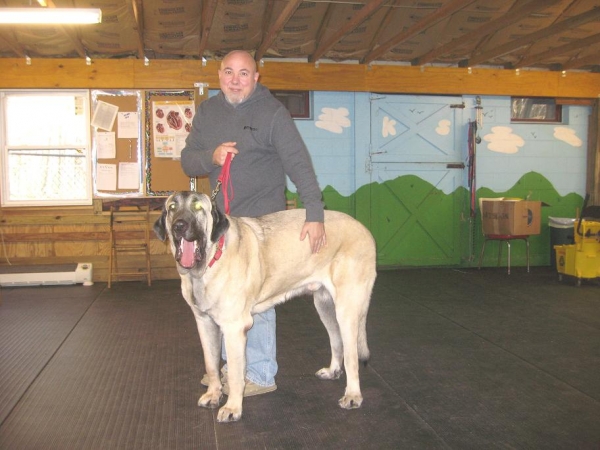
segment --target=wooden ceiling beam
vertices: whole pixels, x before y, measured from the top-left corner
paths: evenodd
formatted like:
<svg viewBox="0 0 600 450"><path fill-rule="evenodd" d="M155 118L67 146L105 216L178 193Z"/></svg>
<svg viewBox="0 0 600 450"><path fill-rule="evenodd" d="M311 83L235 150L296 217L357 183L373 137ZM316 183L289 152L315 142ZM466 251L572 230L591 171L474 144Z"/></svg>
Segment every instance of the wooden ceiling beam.
<svg viewBox="0 0 600 450"><path fill-rule="evenodd" d="M145 59L144 31L143 18L143 5L141 0L130 0L129 4L133 12L133 14L136 25L134 29L136 32L137 37L138 59Z"/></svg>
<svg viewBox="0 0 600 450"><path fill-rule="evenodd" d="M324 15L321 21L321 23L317 32L315 40L316 44L316 47L319 47L322 40L326 32L327 27L331 20L335 9L335 4L328 4Z"/></svg>
<svg viewBox="0 0 600 450"><path fill-rule="evenodd" d="M374 65L370 68L357 64L340 64L323 62L318 68L312 63L274 61L261 68L261 83L273 90L303 90L341 92L380 92L416 95L477 95L582 98L597 98L600 84L600 74L574 71L563 78L560 72L544 71L523 71L518 77L513 70L474 69L470 75L464 68L446 67L416 67L393 65ZM96 59L91 67L74 58L39 58L32 62L32 67L26 66L25 60L20 58L0 58L0 71L2 75L2 86L6 89L77 89L188 89L200 80L213 86L219 86L218 72L219 61L207 61L205 67L200 60L154 60L148 67L141 61L133 58L123 59Z"/></svg>
<svg viewBox="0 0 600 450"><path fill-rule="evenodd" d="M263 16L261 30L262 28L261 42L263 42L266 38L270 23L271 23L274 9L275 0L267 0L267 2Z"/></svg>
<svg viewBox="0 0 600 450"><path fill-rule="evenodd" d="M18 56L22 58L27 58L28 56L27 52L23 46L19 44L17 39L15 38L14 27L12 26L6 26L1 28L0 35L0 39L7 46ZM8 6L6 0L1 0L4 7ZM10 37L6 36L10 33Z"/></svg>
<svg viewBox="0 0 600 450"><path fill-rule="evenodd" d="M17 43L15 39L7 38L2 34L4 33L0 34L0 41L1 41L7 46L18 56L22 58L26 58L28 56L27 53L24 48Z"/></svg>
<svg viewBox="0 0 600 450"><path fill-rule="evenodd" d="M513 52L521 48L544 39L554 36L559 33L567 30L576 28L586 23L600 19L600 7L595 7L583 13L564 20L542 29L511 41L503 45L498 46L490 50L473 56L460 65L467 66L475 66L490 60Z"/></svg>
<svg viewBox="0 0 600 450"><path fill-rule="evenodd" d="M205 0L202 5L200 31L200 37L198 57L202 58L207 46L211 28L218 3L218 0Z"/></svg>
<svg viewBox="0 0 600 450"><path fill-rule="evenodd" d="M452 0L428 15L407 29L399 33L387 41L378 46L359 61L363 64L368 64L382 56L393 48L443 20L449 16L475 2L475 0Z"/></svg>
<svg viewBox="0 0 600 450"><path fill-rule="evenodd" d="M64 33L69 39L75 48L75 50L81 58L87 58L87 51L83 45L80 38L76 35L76 31L72 29L68 29L67 27L63 26L58 26L62 33Z"/></svg>
<svg viewBox="0 0 600 450"><path fill-rule="evenodd" d="M271 45L287 22L288 22L302 2L302 0L289 0L280 15L276 19L273 25L268 30L264 38L255 54L255 60L258 61L262 58Z"/></svg>
<svg viewBox="0 0 600 450"><path fill-rule="evenodd" d="M600 65L600 54L594 54L586 57L573 59L567 63L562 65L562 70L571 70L576 69L587 66L594 65Z"/></svg>
<svg viewBox="0 0 600 450"><path fill-rule="evenodd" d="M379 26L375 31L367 51L367 54L371 53L376 46L383 31L387 29L390 25L391 21L393 20L394 14L394 8L399 0L395 0L390 6L387 11Z"/></svg>
<svg viewBox="0 0 600 450"><path fill-rule="evenodd" d="M529 16L533 12L549 7L563 0L532 0L519 7L513 8L505 14L496 19L486 23L480 27L457 38L428 52L412 61L412 65L423 65L455 50L466 44L474 41L478 41L486 36Z"/></svg>
<svg viewBox="0 0 600 450"><path fill-rule="evenodd" d="M581 39L580 39L558 47L552 48L546 51L523 58L518 63L513 66L516 68L521 68L531 66L548 58L578 50L580 50L595 44L600 43L600 33Z"/></svg>
<svg viewBox="0 0 600 450"><path fill-rule="evenodd" d="M56 25L56 28L67 37L75 48L76 53L82 58L87 58L87 52L75 30L66 26L60 25ZM46 0L47 8L57 8L53 0Z"/></svg>
<svg viewBox="0 0 600 450"><path fill-rule="evenodd" d="M314 62L321 58L327 51L341 40L344 36L352 31L374 14L378 10L383 6L383 4L388 2L388 0L372 0L366 4L357 12L340 28L331 36L326 40L320 44L313 54L308 57L308 62Z"/></svg>

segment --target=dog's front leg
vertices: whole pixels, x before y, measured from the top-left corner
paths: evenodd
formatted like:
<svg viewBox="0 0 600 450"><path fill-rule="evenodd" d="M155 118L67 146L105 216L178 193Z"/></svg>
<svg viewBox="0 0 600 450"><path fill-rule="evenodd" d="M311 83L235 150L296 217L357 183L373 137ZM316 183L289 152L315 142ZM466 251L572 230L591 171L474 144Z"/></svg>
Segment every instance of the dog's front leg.
<svg viewBox="0 0 600 450"><path fill-rule="evenodd" d="M240 321L223 326L223 331L227 356L227 363L228 371L227 375L229 387L229 393L227 402L219 411L217 418L218 422L233 422L239 420L242 415L242 404L245 385L246 357L245 353L247 338L246 332L250 327Z"/></svg>
<svg viewBox="0 0 600 450"><path fill-rule="evenodd" d="M219 374L219 369L221 349L221 334L218 325L208 315L200 313L195 306L193 309L196 320L204 355L206 370L209 380L209 385L206 393L202 395L198 401L198 405L207 408L218 408L222 394L222 386Z"/></svg>

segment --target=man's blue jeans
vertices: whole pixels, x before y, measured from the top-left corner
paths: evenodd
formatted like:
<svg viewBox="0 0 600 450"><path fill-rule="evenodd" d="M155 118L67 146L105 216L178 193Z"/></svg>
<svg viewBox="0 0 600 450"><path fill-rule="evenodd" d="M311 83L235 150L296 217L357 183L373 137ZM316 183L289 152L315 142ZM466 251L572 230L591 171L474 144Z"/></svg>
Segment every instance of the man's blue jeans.
<svg viewBox="0 0 600 450"><path fill-rule="evenodd" d="M247 365L246 378L258 385L263 386L271 386L275 384L275 378L278 368L276 357L276 318L275 307L264 312L253 316L254 324L247 334L246 359ZM222 358L226 360L225 348L223 345Z"/></svg>

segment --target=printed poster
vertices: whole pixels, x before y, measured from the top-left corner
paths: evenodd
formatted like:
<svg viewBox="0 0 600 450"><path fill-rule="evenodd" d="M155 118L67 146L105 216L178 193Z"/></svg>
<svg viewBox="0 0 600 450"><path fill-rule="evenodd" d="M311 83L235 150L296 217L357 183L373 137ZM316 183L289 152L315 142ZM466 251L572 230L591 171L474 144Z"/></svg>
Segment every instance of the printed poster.
<svg viewBox="0 0 600 450"><path fill-rule="evenodd" d="M154 140L154 156L164 158L180 158L181 152L185 145L185 141L191 129L193 117L195 112L195 106L193 101L152 101L152 121Z"/></svg>

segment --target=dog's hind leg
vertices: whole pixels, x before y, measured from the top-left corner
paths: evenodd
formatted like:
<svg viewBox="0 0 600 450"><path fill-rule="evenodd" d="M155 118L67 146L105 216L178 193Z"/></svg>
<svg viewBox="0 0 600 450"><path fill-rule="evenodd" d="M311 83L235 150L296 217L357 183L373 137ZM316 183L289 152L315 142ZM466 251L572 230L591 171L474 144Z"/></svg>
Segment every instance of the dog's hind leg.
<svg viewBox="0 0 600 450"><path fill-rule="evenodd" d="M325 326L329 335L331 351L331 361L329 367L325 367L316 372L317 377L324 380L330 380L339 379L342 373L343 353L343 346L342 339L336 316L335 308L331 294L325 287L322 287L314 293L314 303L321 320Z"/></svg>
<svg viewBox="0 0 600 450"><path fill-rule="evenodd" d="M202 346L206 370L209 380L208 388L206 393L202 395L198 401L198 405L207 408L218 408L222 394L222 386L219 374L219 370L221 347L221 334L217 325L209 316L201 313L196 308L192 308L195 316Z"/></svg>
<svg viewBox="0 0 600 450"><path fill-rule="evenodd" d="M345 285L338 290L339 299L343 298L344 302L339 301L336 305L336 315L339 325L343 343L344 353L344 364L347 382L345 394L339 401L340 408L349 409L359 408L363 400L360 388L359 373L359 359L365 362L369 356L366 338L366 318L372 284L362 285Z"/></svg>

